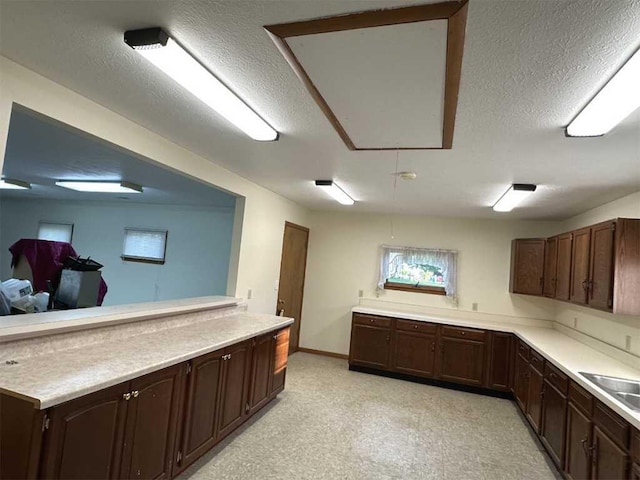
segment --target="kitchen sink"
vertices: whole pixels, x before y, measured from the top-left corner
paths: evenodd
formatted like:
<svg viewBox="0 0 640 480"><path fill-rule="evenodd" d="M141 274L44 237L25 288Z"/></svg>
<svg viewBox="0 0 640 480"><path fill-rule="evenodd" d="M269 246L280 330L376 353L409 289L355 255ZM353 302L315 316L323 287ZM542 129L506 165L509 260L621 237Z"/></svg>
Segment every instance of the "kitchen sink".
<svg viewBox="0 0 640 480"><path fill-rule="evenodd" d="M592 383L600 388L633 410L640 411L640 381L638 381L582 372L579 373Z"/></svg>

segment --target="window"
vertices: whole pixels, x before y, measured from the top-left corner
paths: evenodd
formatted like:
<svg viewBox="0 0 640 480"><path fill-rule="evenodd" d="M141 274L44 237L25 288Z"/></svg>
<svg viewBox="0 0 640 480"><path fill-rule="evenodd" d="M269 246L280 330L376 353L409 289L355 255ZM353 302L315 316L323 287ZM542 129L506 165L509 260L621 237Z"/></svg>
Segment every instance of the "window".
<svg viewBox="0 0 640 480"><path fill-rule="evenodd" d="M164 264L166 251L167 230L145 230L141 229L125 228L123 253L121 259L127 261L134 261L147 263Z"/></svg>
<svg viewBox="0 0 640 480"><path fill-rule="evenodd" d="M452 250L431 249L393 246L382 246L382 250L380 274L378 285L379 289L399 290L456 297L456 274L457 252Z"/></svg>
<svg viewBox="0 0 640 480"><path fill-rule="evenodd" d="M37 239L44 240L66 242L71 243L72 239L74 225L72 224L47 222L41 221L39 224Z"/></svg>

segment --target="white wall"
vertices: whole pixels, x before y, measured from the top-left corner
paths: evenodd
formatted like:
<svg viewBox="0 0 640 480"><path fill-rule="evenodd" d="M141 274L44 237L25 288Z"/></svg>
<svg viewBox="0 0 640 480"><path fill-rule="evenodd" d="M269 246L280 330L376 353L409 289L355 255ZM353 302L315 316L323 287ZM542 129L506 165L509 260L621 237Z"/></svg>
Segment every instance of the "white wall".
<svg viewBox="0 0 640 480"><path fill-rule="evenodd" d="M105 266L101 270L109 289L104 302L105 306L212 295L224 295L226 291L234 212L233 208L225 207L215 208L99 202L77 202L44 200L0 199L0 279L11 278L11 255L7 249L20 238L37 238L39 220L74 224L73 247L83 257L90 256ZM162 265L122 261L123 230L127 227L169 230L165 263Z"/></svg>
<svg viewBox="0 0 640 480"><path fill-rule="evenodd" d="M307 226L307 210L213 163L217 159L201 157L134 123L98 104L27 69L4 57L0 57L0 171L4 160L4 154L12 104L14 102L120 146L164 166L238 195L244 197L244 213L241 236L237 235L240 229L235 229L232 257L238 257L238 265L231 265L229 279L236 279L235 284L229 284L228 294L243 297L252 289L252 298L249 302L250 311L271 313L275 311L277 292L274 287L278 282L284 225L286 220Z"/></svg>
<svg viewBox="0 0 640 480"><path fill-rule="evenodd" d="M500 315L502 321L511 321L514 317L552 320L555 314L555 302L546 299L508 293L511 240L518 237L545 236L553 234L559 227L559 222L522 222L406 216L394 216L394 238L391 239L390 215L312 212L310 219L310 237L301 333L301 347L316 349L346 354L349 347L351 308L359 303L358 291L363 289L363 304L372 303L404 308L419 305L423 311L436 308L445 313L464 312L468 316L487 314ZM378 298L374 295L378 278L379 248L380 244L387 244L452 249L459 250L458 271L459 307L455 307L446 297L410 292L386 291ZM470 313L473 303L478 303L478 314Z"/></svg>
<svg viewBox="0 0 640 480"><path fill-rule="evenodd" d="M610 314L562 302L557 302L556 321L562 325L573 329L640 357L640 316L627 316ZM561 229L558 233L572 230L618 217L625 218L640 218L640 191L593 209L569 219L563 223ZM627 336L630 336L630 350L626 350Z"/></svg>

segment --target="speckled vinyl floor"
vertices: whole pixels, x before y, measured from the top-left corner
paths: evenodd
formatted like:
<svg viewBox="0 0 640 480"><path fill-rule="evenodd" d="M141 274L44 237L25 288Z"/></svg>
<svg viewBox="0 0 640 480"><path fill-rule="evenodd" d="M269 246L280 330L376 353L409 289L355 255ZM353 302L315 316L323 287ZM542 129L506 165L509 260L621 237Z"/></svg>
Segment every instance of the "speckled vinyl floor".
<svg viewBox="0 0 640 480"><path fill-rule="evenodd" d="M519 479L560 479L541 447L529 432L512 401L434 387L349 371L346 361L301 353L290 356L285 390L268 406L183 473L179 480L257 479Z"/></svg>

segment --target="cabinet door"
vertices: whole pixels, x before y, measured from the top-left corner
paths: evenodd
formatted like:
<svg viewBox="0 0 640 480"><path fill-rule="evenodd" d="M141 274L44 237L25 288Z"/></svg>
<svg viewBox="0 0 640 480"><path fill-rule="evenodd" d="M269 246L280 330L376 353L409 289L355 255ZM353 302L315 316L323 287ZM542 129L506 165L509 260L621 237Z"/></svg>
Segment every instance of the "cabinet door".
<svg viewBox="0 0 640 480"><path fill-rule="evenodd" d="M368 325L354 324L352 326L350 358L350 363L373 368L385 369L389 368L390 352L391 328Z"/></svg>
<svg viewBox="0 0 640 480"><path fill-rule="evenodd" d="M219 350L199 357L191 361L191 368L187 378L187 383L185 404L181 438L177 451L176 458L180 458L175 473L183 470L216 443L217 435L218 398L221 379L221 367L223 351Z"/></svg>
<svg viewBox="0 0 640 480"><path fill-rule="evenodd" d="M128 402L122 396L130 391L128 382L61 404L51 409L50 426L45 442L42 474L43 478L84 479L101 479L118 478L121 459L126 416Z"/></svg>
<svg viewBox="0 0 640 480"><path fill-rule="evenodd" d="M456 338L441 337L440 351L439 378L445 381L481 386L484 381L485 367L484 369L485 359L485 345L483 341L472 340Z"/></svg>
<svg viewBox="0 0 640 480"><path fill-rule="evenodd" d="M540 433L540 427L542 410L543 392L543 374L530 365L529 366L529 377L526 415L536 433Z"/></svg>
<svg viewBox="0 0 640 480"><path fill-rule="evenodd" d="M247 389L250 365L250 345L249 340L227 348L222 358L222 383L220 393L218 428L218 438L222 439L241 424L244 420L248 412L246 403L248 387Z"/></svg>
<svg viewBox="0 0 640 480"><path fill-rule="evenodd" d="M587 304L587 297L589 277L590 238L590 228L585 228L573 232L571 281L570 298L571 302L581 304Z"/></svg>
<svg viewBox="0 0 640 480"><path fill-rule="evenodd" d="M557 269L558 237L551 237L546 240L545 249L544 280L543 295L547 297L553 298L555 297L557 281Z"/></svg>
<svg viewBox="0 0 640 480"><path fill-rule="evenodd" d="M491 335L491 344L489 358L489 370L487 387L494 389L508 391L511 387L511 352L512 336L509 334L494 332Z"/></svg>
<svg viewBox="0 0 640 480"><path fill-rule="evenodd" d="M589 295L588 302L591 307L608 310L612 310L612 303L613 287L612 283L613 277L613 260L614 230L615 222L606 222L591 227L590 275L589 282Z"/></svg>
<svg viewBox="0 0 640 480"><path fill-rule="evenodd" d="M590 449L592 442L592 421L578 409L573 403L569 402L567 414L566 453L565 472L568 478L575 480L586 480L590 479L591 467Z"/></svg>
<svg viewBox="0 0 640 480"><path fill-rule="evenodd" d="M562 470L564 465L565 449L565 435L567 404L567 400L565 396L550 383L545 380L541 433L541 438L556 465Z"/></svg>
<svg viewBox="0 0 640 480"><path fill-rule="evenodd" d="M394 370L398 372L403 373L420 376L430 377L434 376L436 338L436 334L427 334L416 332L398 330L395 337L394 354L392 364Z"/></svg>
<svg viewBox="0 0 640 480"><path fill-rule="evenodd" d="M249 415L253 414L268 402L270 398L270 385L272 366L271 364L273 355L272 354L274 338L274 333L269 333L252 340L251 367L250 382L248 404L249 402Z"/></svg>
<svg viewBox="0 0 640 480"><path fill-rule="evenodd" d="M279 330L277 334L273 335L271 355L270 390L270 397L273 398L284 389L285 383L287 365L289 348L290 328L289 327Z"/></svg>
<svg viewBox="0 0 640 480"><path fill-rule="evenodd" d="M534 295L542 295L543 291L543 277L544 265L545 239L517 239L512 242L511 272L510 291L516 293Z"/></svg>
<svg viewBox="0 0 640 480"><path fill-rule="evenodd" d="M514 391L516 400L522 411L526 413L527 409L528 390L529 380L529 364L527 360L520 355L516 355L516 362L515 369L516 367Z"/></svg>
<svg viewBox="0 0 640 480"><path fill-rule="evenodd" d="M557 245L556 279L555 292L555 298L562 300L570 300L571 280L571 261L573 237L573 233L569 233L558 236Z"/></svg>
<svg viewBox="0 0 640 480"><path fill-rule="evenodd" d="M594 426L593 441L592 470L592 480L615 480L627 478L627 468L629 461L629 455L622 449L615 444L598 426Z"/></svg>
<svg viewBox="0 0 640 480"><path fill-rule="evenodd" d="M120 474L122 478L166 479L171 477L179 408L184 387L186 364L179 364L131 381L131 397L128 407L122 466Z"/></svg>

